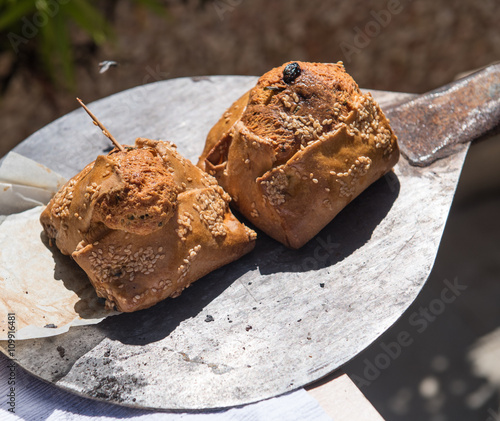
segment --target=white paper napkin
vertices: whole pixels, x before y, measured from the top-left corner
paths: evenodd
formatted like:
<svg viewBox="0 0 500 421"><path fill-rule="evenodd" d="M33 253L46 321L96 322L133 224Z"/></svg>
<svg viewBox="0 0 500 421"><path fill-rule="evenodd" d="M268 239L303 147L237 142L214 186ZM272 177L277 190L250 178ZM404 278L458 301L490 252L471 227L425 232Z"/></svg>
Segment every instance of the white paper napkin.
<svg viewBox="0 0 500 421"><path fill-rule="evenodd" d="M7 215L20 212L40 205L47 204L50 199L66 181L65 178L42 165L30 159L11 151L4 159L0 167L0 215Z"/></svg>
<svg viewBox="0 0 500 421"><path fill-rule="evenodd" d="M7 314L13 310L17 313L19 322L17 340L53 336L66 332L72 326L94 324L113 314L108 311L99 303L94 290L83 272L74 270L74 265L69 258L59 265L57 270L52 250L44 245L40 237L42 229L39 219L43 207L67 180L65 178L36 162L11 151L2 161L0 167L0 340L7 339ZM85 303L85 314L75 311L75 303ZM75 289L71 289L56 276L56 272L65 277ZM43 282L46 288L39 288Z"/></svg>

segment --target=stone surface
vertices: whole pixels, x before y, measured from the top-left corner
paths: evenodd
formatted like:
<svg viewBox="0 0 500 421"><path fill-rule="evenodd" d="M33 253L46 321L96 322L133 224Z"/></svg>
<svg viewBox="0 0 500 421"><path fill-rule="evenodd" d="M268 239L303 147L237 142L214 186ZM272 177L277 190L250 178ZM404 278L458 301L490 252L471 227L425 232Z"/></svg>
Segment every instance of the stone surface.
<svg viewBox="0 0 500 421"><path fill-rule="evenodd" d="M132 406L172 409L216 408L243 404L278 395L310 383L337 369L369 345L396 321L417 296L431 270L468 145L463 145L457 153L426 168L411 167L403 158L391 174L378 181L353 202L315 238L299 251L290 250L260 233L255 251L239 260L206 276L175 300L167 300L148 310L111 317L98 325L76 328L58 337L18 342L16 352L20 365L37 376L82 395ZM174 141L183 155L195 162L203 146L206 133L228 106L257 81L255 77L211 77L193 80L187 78L156 83L129 90L90 104L91 109L120 142L131 145L137 135ZM92 124L81 109L61 118L33 135L14 150L26 155L69 177L108 148L108 141ZM383 106L408 96L373 92Z"/></svg>

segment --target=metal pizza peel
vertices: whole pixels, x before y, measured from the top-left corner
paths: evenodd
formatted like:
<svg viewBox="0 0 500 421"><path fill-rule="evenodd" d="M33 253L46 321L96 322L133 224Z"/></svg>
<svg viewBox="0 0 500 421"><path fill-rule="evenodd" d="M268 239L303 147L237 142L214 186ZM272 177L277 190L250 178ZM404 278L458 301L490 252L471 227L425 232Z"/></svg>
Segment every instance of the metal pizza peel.
<svg viewBox="0 0 500 421"><path fill-rule="evenodd" d="M424 96L371 91L388 115L395 129L404 155L392 173L379 180L355 200L301 250L290 250L260 232L254 252L198 280L176 300L168 299L147 310L110 317L97 325L76 327L62 335L16 342L16 357L20 367L62 388L84 396L129 406L160 409L212 409L245 404L279 395L316 381L340 367L368 346L396 321L415 299L431 271L470 141L493 128L499 121L499 67L494 67ZM231 103L255 84L257 77L220 76L176 79L136 87L88 105L121 143L130 144L139 136L173 141L181 154L196 162L208 131ZM108 148L107 140L96 130L82 110L76 110L48 125L21 143L15 150L70 178ZM451 124L451 115L459 115L458 126ZM0 341L0 347L6 350L6 343Z"/></svg>

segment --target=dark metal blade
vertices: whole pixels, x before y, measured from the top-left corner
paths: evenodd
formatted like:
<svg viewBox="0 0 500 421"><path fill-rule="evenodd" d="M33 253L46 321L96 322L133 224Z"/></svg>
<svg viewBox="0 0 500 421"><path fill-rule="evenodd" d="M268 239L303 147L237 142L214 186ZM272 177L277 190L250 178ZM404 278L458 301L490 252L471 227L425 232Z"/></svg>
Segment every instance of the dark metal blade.
<svg viewBox="0 0 500 421"><path fill-rule="evenodd" d="M411 165L420 166L426 166L438 159L448 156L454 152L458 144L472 141L496 127L500 122L500 64L496 64L439 88L403 103L389 106L384 111L398 137L401 152L407 158Z"/></svg>
<svg viewBox="0 0 500 421"><path fill-rule="evenodd" d="M140 312L112 317L97 325L75 327L65 334L47 338L21 340L17 331L16 359L24 369L63 388L85 396L129 406L164 409L204 409L241 405L281 394L313 382L336 369L357 355L393 324L416 298L431 271L468 146L461 144L461 151L426 168L413 167L402 158L392 172L375 183L300 250L292 251L261 234L254 252L196 282L181 296ZM90 104L93 111L122 142L131 144L136 136L173 140L180 154L195 161L202 150L206 134L231 103L256 84L257 77L213 76L197 82L189 78L174 79L137 87ZM108 147L107 139L97 131L80 108L41 129L17 147L16 151L70 177ZM408 94L371 92L383 110L408 100ZM33 241L38 241L41 227L33 223ZM0 350L8 350L7 341L0 341ZM56 281L61 279L60 267L54 273ZM12 241L2 227L0 234ZM49 262L53 261L52 252L47 249ZM26 251L11 247L8 252ZM65 358L61 358L60 349L66 350ZM0 261L0 269L10 267ZM15 316L21 321L20 307ZM206 322L208 314L215 320ZM0 283L0 314L2 292Z"/></svg>

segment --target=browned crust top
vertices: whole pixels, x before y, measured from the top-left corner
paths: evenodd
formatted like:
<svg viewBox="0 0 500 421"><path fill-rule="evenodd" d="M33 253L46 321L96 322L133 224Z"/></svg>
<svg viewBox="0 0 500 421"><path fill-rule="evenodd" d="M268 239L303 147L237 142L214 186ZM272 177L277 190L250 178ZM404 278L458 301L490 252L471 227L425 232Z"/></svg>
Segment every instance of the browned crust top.
<svg viewBox="0 0 500 421"><path fill-rule="evenodd" d="M277 164L285 162L299 150L301 145L306 146L308 142L317 139L321 134L332 130L341 119L346 117L354 107L353 101L355 96L360 94L359 88L351 76L347 74L342 63L317 63L289 62L271 70L260 78L257 84L250 92L249 100L246 109L241 118L246 127L257 135L269 140L277 154ZM287 83L284 74L289 66L299 67L300 74L292 81Z"/></svg>

